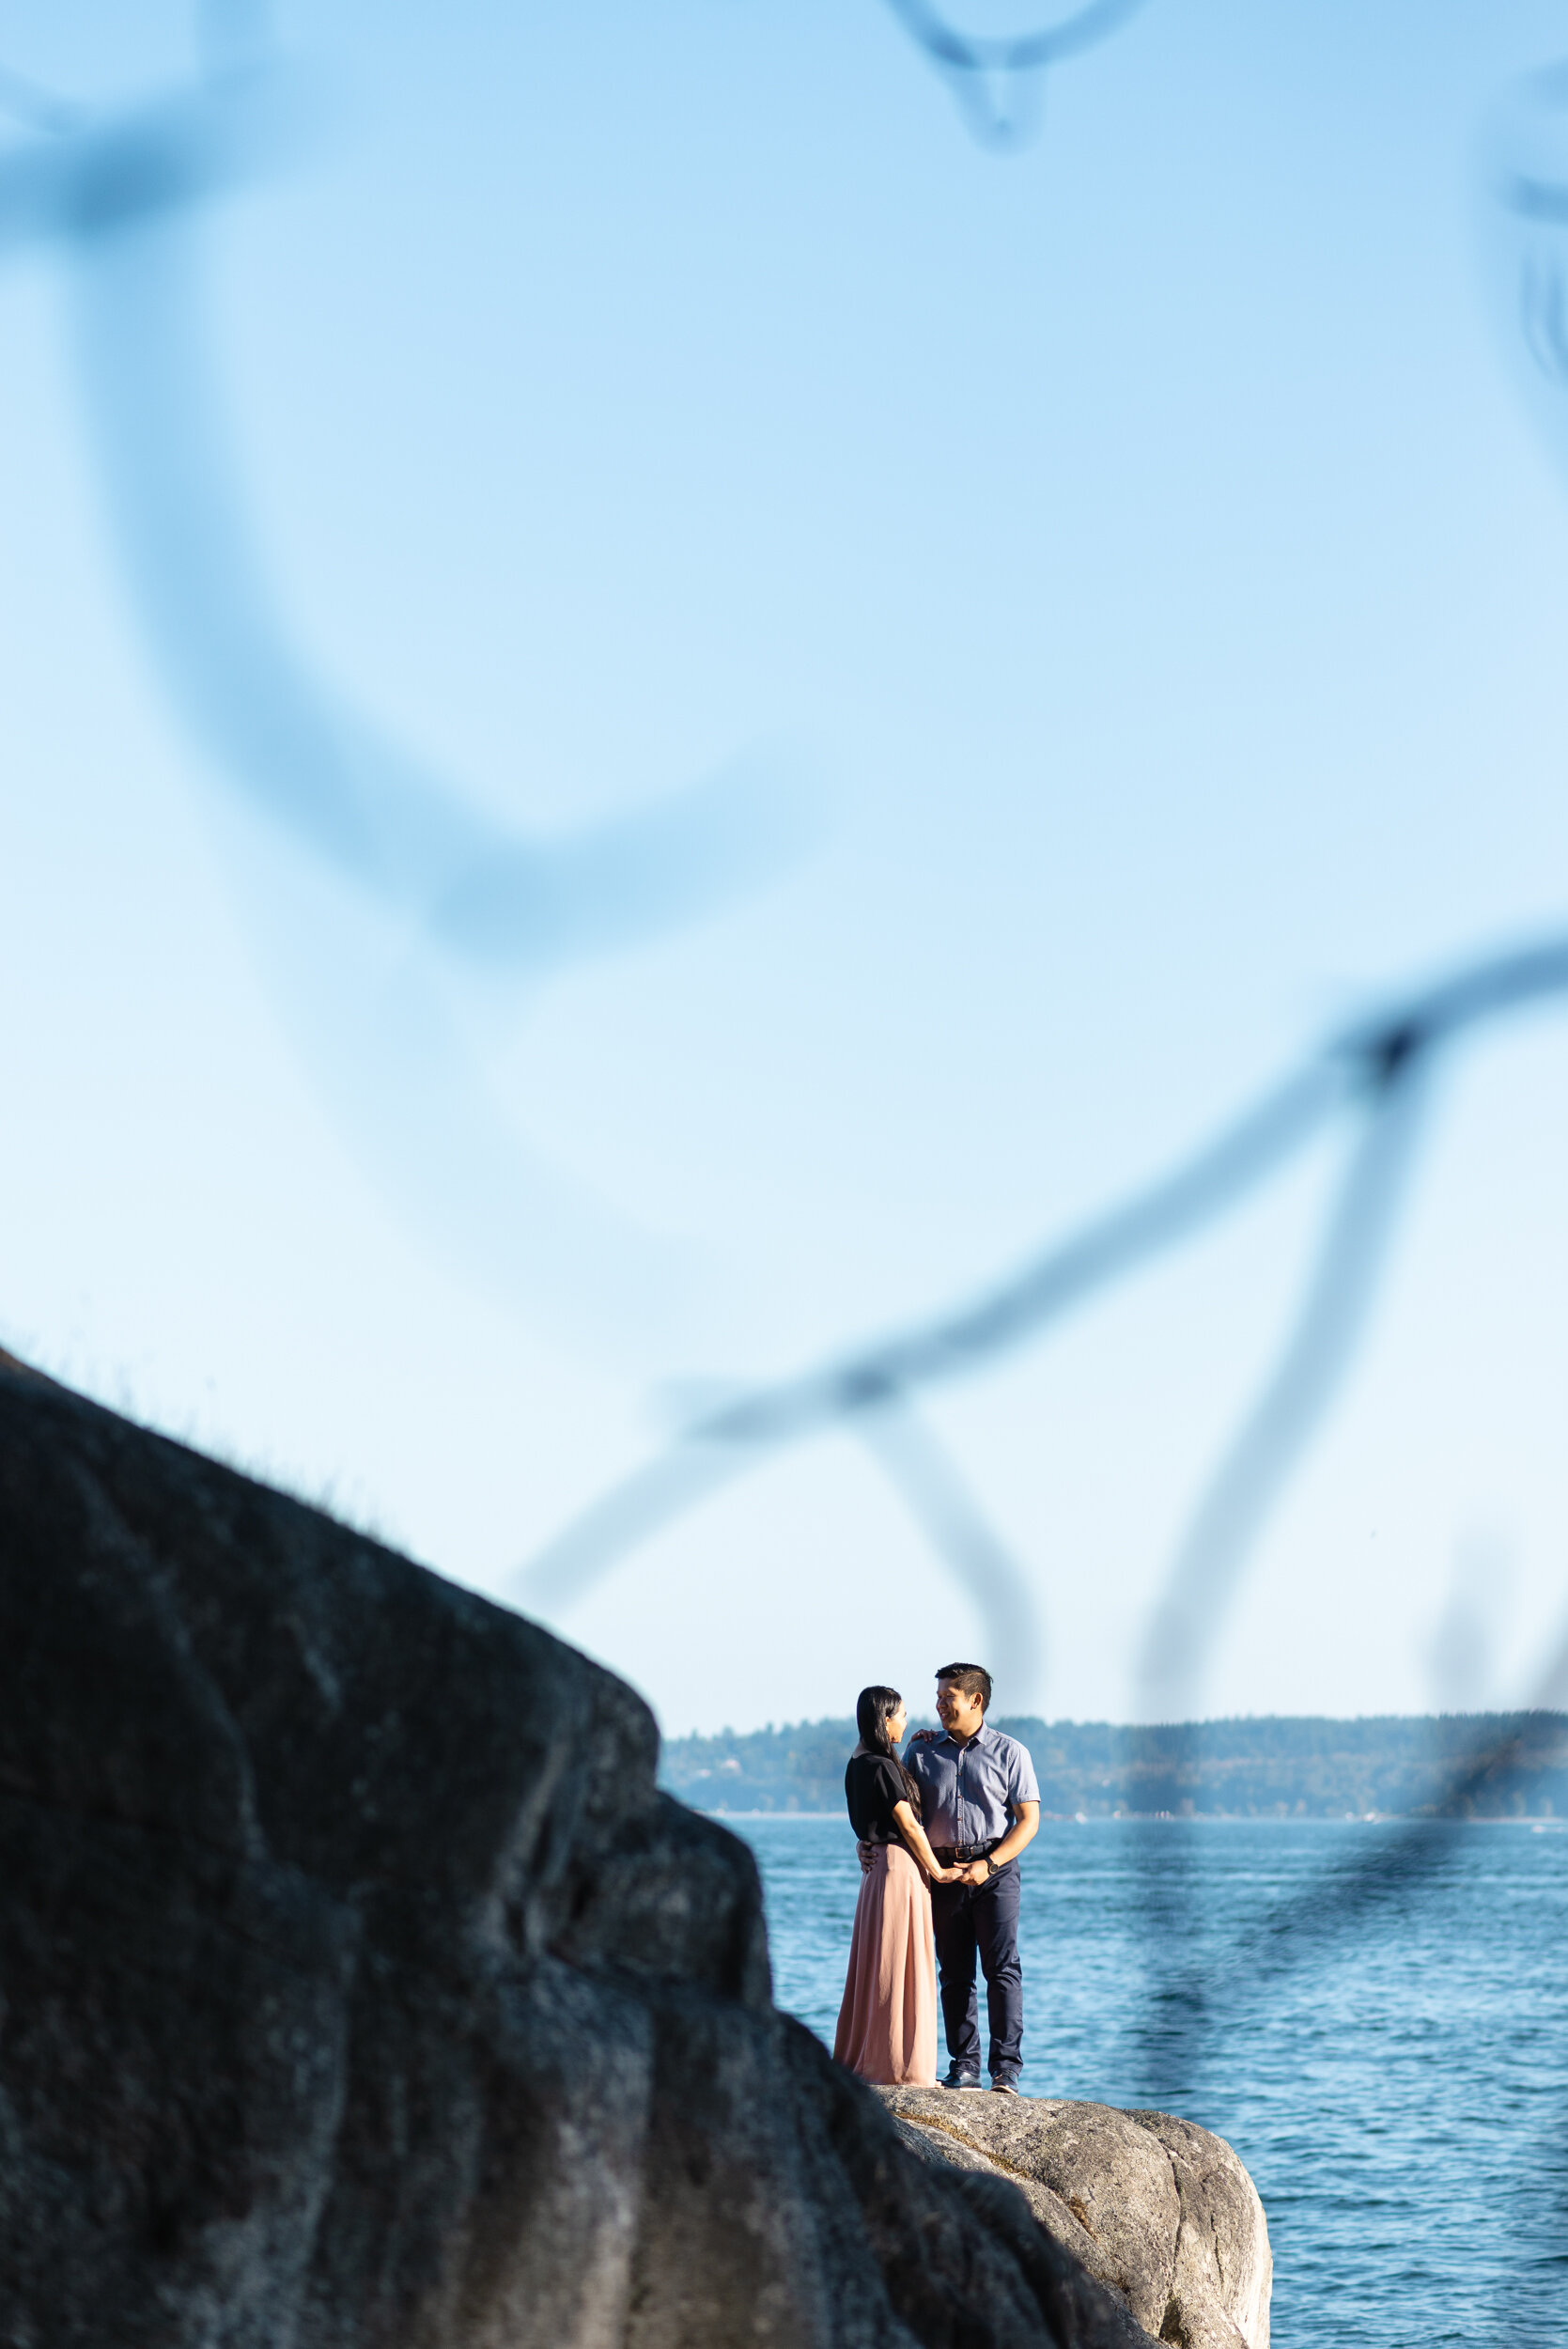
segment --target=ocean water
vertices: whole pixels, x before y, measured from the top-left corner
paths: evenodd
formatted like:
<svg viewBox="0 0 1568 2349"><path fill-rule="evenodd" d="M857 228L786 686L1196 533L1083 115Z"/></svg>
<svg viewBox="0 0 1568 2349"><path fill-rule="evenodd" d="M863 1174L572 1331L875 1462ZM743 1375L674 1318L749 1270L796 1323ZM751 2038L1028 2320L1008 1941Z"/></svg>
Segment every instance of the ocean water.
<svg viewBox="0 0 1568 2349"><path fill-rule="evenodd" d="M1022 1865L1026 2092L1174 2110L1226 2138L1247 2164L1265 2205L1275 2263L1273 2337L1281 2349L1431 2349L1444 2343L1568 2349L1568 1829L1555 1826L1158 1820L1045 1824ZM737 1815L723 1822L752 1843L763 1872L777 2001L831 2046L860 1876L851 1837L842 1818Z"/></svg>

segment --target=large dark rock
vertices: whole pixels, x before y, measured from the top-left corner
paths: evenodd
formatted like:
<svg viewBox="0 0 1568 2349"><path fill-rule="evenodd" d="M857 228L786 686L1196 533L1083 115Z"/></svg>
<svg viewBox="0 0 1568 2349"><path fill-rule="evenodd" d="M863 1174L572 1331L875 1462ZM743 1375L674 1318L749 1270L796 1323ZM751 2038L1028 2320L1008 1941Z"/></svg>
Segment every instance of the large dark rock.
<svg viewBox="0 0 1568 2349"><path fill-rule="evenodd" d="M10 1366L0 1368L0 2335L8 2349L699 2349L722 2342L877 2349L1106 2349L1144 2340L1121 2305L1038 2226L1014 2183L931 2167L900 2143L893 2117L772 2006L756 1871L743 1844L655 1790L656 1727L632 1692L546 1633L298 1504Z"/></svg>

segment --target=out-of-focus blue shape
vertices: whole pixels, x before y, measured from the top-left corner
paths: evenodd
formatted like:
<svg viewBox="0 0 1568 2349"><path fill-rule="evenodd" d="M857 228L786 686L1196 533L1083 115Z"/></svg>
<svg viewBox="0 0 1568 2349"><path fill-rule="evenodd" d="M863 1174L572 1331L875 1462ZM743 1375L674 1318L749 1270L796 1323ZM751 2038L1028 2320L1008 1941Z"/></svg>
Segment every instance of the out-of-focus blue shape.
<svg viewBox="0 0 1568 2349"><path fill-rule="evenodd" d="M1485 144L1488 202L1484 226L1490 271L1507 350L1520 392L1560 459L1568 463L1568 64L1560 64L1520 82L1497 112Z"/></svg>
<svg viewBox="0 0 1568 2349"><path fill-rule="evenodd" d="M1171 1573L1153 1617L1144 1657L1145 1699L1180 1707L1233 1601L1254 1537L1291 1469L1320 1423L1356 1351L1414 1146L1421 1086L1445 1051L1484 1023L1568 995L1568 937L1553 937L1476 959L1373 1015L1331 1042L1176 1168L979 1295L937 1316L769 1388L721 1392L667 1449L600 1495L521 1569L519 1595L546 1610L568 1604L656 1532L784 1446L841 1427L879 1442L879 1456L984 1609L1030 1645L1040 1636L1032 1600L1018 1570L974 1509L963 1483L907 1413L912 1397L932 1385L971 1373L1032 1341L1102 1289L1211 1222L1296 1156L1313 1136L1347 1113L1365 1121L1295 1330L1279 1368L1248 1418Z"/></svg>
<svg viewBox="0 0 1568 2349"><path fill-rule="evenodd" d="M1008 1679L1019 1711L1044 1701L1046 1657L1043 1609L1029 1570L1002 1539L946 1447L939 1443L923 1415L904 1397L861 1416L856 1429L922 1531L980 1615L982 1651L1006 1661Z"/></svg>
<svg viewBox="0 0 1568 2349"><path fill-rule="evenodd" d="M1140 1659L1140 1718L1172 1721L1190 1718L1201 1708L1203 1666L1221 1634L1259 1532L1335 1395L1358 1346L1420 1137L1426 1081L1445 1050L1482 1024L1568 992L1568 940L1552 939L1476 961L1348 1033L1336 1048L1365 1121L1331 1211L1298 1317L1276 1369L1249 1413L1196 1513L1151 1615Z"/></svg>
<svg viewBox="0 0 1568 2349"><path fill-rule="evenodd" d="M1145 1634L1140 1666L1137 1716L1141 1720L1183 1721L1202 1712L1203 1666L1223 1635L1249 1556L1291 1470L1312 1438L1354 1355L1372 1305L1376 1277L1393 1232L1418 1136L1422 1096L1419 1065L1403 1065L1371 1112L1335 1200L1296 1322L1272 1377L1264 1388L1200 1504Z"/></svg>
<svg viewBox="0 0 1568 2349"><path fill-rule="evenodd" d="M561 835L523 835L489 818L370 725L323 680L292 635L253 541L202 339L192 217L213 194L273 159L309 125L301 86L271 70L243 70L106 122L33 107L34 141L0 161L0 248L53 239L71 254L83 387L105 493L138 616L167 688L217 772L321 879L243 848L247 892L272 897L259 912L299 1041L337 1112L387 1188L487 1282L518 1301L529 1293L528 1261L551 1261L551 1285L563 1294L584 1250L601 1286L630 1301L645 1288L633 1260L660 1252L587 1200L529 1154L463 1050L449 994L464 972L537 980L570 959L602 956L685 925L770 876L803 839L802 808L756 766L737 765L665 799Z"/></svg>
<svg viewBox="0 0 1568 2349"><path fill-rule="evenodd" d="M3 88L25 99L24 120L39 135L36 143L7 157L0 166L0 247L48 237L85 241L192 205L253 177L296 143L308 118L305 83L289 73L259 69L225 75L105 119L8 74Z"/></svg>
<svg viewBox="0 0 1568 2349"><path fill-rule="evenodd" d="M860 1434L872 1422L883 1423L924 1389L974 1372L1035 1339L1113 1281L1197 1231L1285 1162L1342 1108L1357 1081L1343 1056L1316 1057L1165 1176L1111 1207L1006 1277L945 1312L772 1386L724 1391L682 1429L673 1444L590 1503L522 1568L519 1588L523 1601L548 1611L580 1595L655 1532L784 1446L843 1428Z"/></svg>
<svg viewBox="0 0 1568 2349"><path fill-rule="evenodd" d="M0 239L54 232L76 245L83 374L106 487L142 621L187 719L224 770L317 855L422 922L434 942L452 955L536 972L681 925L774 869L796 832L776 793L734 774L712 778L659 803L557 840L520 837L489 821L365 723L318 677L287 629L250 536L199 331L194 272L179 216L269 153L297 113L270 75L241 75L115 123L63 135L0 170Z"/></svg>
<svg viewBox="0 0 1568 2349"><path fill-rule="evenodd" d="M1013 150L1025 144L1037 126L1044 78L1048 68L1102 41L1144 4L1144 0L1089 0L1054 23L1015 35L970 34L953 23L928 0L888 0L889 6L950 89L968 126L980 144L998 151Z"/></svg>

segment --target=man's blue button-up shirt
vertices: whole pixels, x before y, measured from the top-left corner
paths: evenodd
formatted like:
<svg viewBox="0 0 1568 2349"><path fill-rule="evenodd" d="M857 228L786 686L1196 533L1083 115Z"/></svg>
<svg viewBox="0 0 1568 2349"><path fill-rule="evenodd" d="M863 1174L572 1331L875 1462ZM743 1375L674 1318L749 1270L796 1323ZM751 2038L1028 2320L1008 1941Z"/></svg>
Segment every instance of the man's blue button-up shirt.
<svg viewBox="0 0 1568 2349"><path fill-rule="evenodd" d="M1003 1838L1012 1823L1010 1813L1019 1803L1039 1801L1038 1785L1030 1752L1020 1742L983 1723L975 1735L960 1747L946 1733L931 1743L910 1743L905 1754L906 1765L922 1788L922 1824L932 1845L943 1848L994 1843Z"/></svg>

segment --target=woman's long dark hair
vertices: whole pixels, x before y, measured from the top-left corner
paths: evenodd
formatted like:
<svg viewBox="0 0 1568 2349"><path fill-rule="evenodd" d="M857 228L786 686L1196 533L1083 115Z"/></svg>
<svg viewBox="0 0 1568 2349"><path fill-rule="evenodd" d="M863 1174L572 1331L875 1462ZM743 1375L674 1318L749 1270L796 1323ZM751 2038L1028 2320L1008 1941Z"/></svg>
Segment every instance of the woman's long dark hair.
<svg viewBox="0 0 1568 2349"><path fill-rule="evenodd" d="M888 1721L903 1705L902 1694L891 1687L877 1685L862 1689L857 1701L856 1717L861 1744L867 1750L891 1760L900 1772L908 1797L918 1818L922 1812L918 1783L906 1767L888 1729Z"/></svg>

